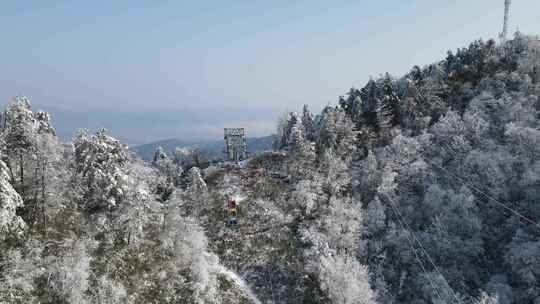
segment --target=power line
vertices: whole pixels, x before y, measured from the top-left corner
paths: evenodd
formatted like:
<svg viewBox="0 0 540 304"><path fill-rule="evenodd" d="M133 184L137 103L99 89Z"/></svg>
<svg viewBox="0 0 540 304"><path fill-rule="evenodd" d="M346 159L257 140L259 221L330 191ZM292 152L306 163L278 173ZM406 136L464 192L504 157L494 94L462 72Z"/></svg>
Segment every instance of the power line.
<svg viewBox="0 0 540 304"><path fill-rule="evenodd" d="M471 183L469 184L465 179L458 175L441 166L429 161L427 156L423 153L419 152L422 156L424 161L428 164L432 166L436 167L440 169L446 173L461 181L463 185L469 188L469 189L474 190L483 195L487 198L492 200L507 210L511 212L520 218L533 225L540 229L540 224L531 219L509 206L511 203L506 204L495 198L491 195L487 193L482 190L477 186ZM441 143L441 148L454 157L454 159L457 159L456 154L450 151L453 149L447 144ZM518 207L515 203L511 205Z"/></svg>
<svg viewBox="0 0 540 304"><path fill-rule="evenodd" d="M267 276L267 281L269 282L270 286L271 293L272 299L272 304L275 304L275 297L274 290L272 282L272 279L270 275L270 271L268 269L266 270Z"/></svg>
<svg viewBox="0 0 540 304"><path fill-rule="evenodd" d="M410 244L416 259L421 268L429 282L432 288L435 292L441 301L444 301L440 291L439 289L431 279L429 276L424 264L419 255L415 247L414 246L414 242L410 237L411 232L409 232L409 230L405 228L404 223L401 217L397 211L396 212L396 208L392 202L391 204L392 210L397 218L399 223L403 230L407 232L406 236Z"/></svg>
<svg viewBox="0 0 540 304"><path fill-rule="evenodd" d="M435 164L430 161L428 161L426 157L421 153L424 158L425 162L440 169L446 173L461 181L464 185L470 189L474 190L483 195L487 198L493 201L498 205L511 212L523 220L531 224L540 229L540 224L531 219L504 203L478 188L477 186L473 185L468 185L468 182L463 178L443 167L439 165Z"/></svg>
<svg viewBox="0 0 540 304"><path fill-rule="evenodd" d="M456 300L458 303L462 303L442 273L434 262L430 255L425 248L414 232L407 223L403 220L404 225L406 226L411 233L412 236L415 240L419 246L421 250L427 258L430 263L433 267L436 272L440 275L448 287L452 295ZM388 199L390 203L393 207L395 211L402 220L404 218L403 217L396 205L389 195L385 194L385 195Z"/></svg>

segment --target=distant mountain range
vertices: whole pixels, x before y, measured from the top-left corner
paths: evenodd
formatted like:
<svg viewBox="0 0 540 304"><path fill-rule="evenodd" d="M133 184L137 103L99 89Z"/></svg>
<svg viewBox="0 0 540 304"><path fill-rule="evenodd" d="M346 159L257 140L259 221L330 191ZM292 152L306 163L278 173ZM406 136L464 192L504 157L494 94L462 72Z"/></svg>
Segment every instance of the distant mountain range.
<svg viewBox="0 0 540 304"><path fill-rule="evenodd" d="M143 159L148 161L152 159L156 149L161 146L170 157L176 148L195 147L195 146L199 148L204 158L209 160L212 159L219 159L223 157L224 145L224 140L198 141L186 141L178 139L166 139L132 147L130 149ZM276 135L270 135L270 136L251 138L247 138L248 153L259 153L265 151L272 150L273 144L276 138Z"/></svg>

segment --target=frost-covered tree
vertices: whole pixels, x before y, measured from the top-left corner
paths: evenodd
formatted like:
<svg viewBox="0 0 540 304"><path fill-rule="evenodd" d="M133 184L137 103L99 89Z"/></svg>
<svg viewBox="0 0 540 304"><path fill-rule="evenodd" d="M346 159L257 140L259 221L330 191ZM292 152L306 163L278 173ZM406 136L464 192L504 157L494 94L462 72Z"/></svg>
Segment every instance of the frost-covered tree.
<svg viewBox="0 0 540 304"><path fill-rule="evenodd" d="M189 173L189 181L188 189L187 189L190 195L193 199L200 197L207 191L207 186L203 178L202 177L200 169L198 167L194 167L189 170L188 175Z"/></svg>
<svg viewBox="0 0 540 304"><path fill-rule="evenodd" d="M35 151L36 145L36 128L35 119L31 110L31 106L27 97L17 97L8 107L5 113L6 126L3 133L6 149L9 153L6 159L8 167L10 170L12 181L23 195L25 186L25 163Z"/></svg>
<svg viewBox="0 0 540 304"><path fill-rule="evenodd" d="M323 291L328 292L328 296L332 303L339 304L367 304L376 303L375 299L375 295L370 286L367 267L362 266L354 257L339 255L326 256L322 257L320 278Z"/></svg>
<svg viewBox="0 0 540 304"><path fill-rule="evenodd" d="M159 146L154 153L153 162L154 165L159 165L160 163L169 161L169 157L168 156L165 152L161 146Z"/></svg>
<svg viewBox="0 0 540 304"><path fill-rule="evenodd" d="M293 159L289 167L290 174L296 179L299 179L309 174L314 165L315 157L315 150L314 143L308 140L305 134L305 129L301 121L297 121L292 127L288 145L290 153Z"/></svg>
<svg viewBox="0 0 540 304"><path fill-rule="evenodd" d="M47 287L46 291L49 297L61 299L69 303L92 303L87 294L89 283L88 279L91 274L90 269L90 257L87 251L85 241L69 239L56 248L55 255L48 256L46 273Z"/></svg>
<svg viewBox="0 0 540 304"><path fill-rule="evenodd" d="M355 187L354 191L355 195L358 195L362 201L367 202L371 201L374 197L380 176L380 172L378 167L378 163L377 159L372 150L368 150L367 156L359 162L355 164L352 171L353 185Z"/></svg>
<svg viewBox="0 0 540 304"><path fill-rule="evenodd" d="M0 276L0 301L8 303L40 303L39 294L43 292L43 288L38 284L45 273L45 266L41 258L42 251L43 251L41 243L31 239L23 246L18 248L4 249L0 252L0 263L1 267Z"/></svg>
<svg viewBox="0 0 540 304"><path fill-rule="evenodd" d="M517 126L513 123L509 123L506 127L505 135L508 141L511 145L513 152L523 157L529 159L531 163L540 160L540 132L537 128L523 127Z"/></svg>
<svg viewBox="0 0 540 304"><path fill-rule="evenodd" d="M202 211L208 207L207 203L208 195L208 189L206 183L202 177L200 169L198 167L194 167L189 170L187 174L187 178L188 184L185 192L188 205L189 206L190 214L197 216L201 215Z"/></svg>
<svg viewBox="0 0 540 304"><path fill-rule="evenodd" d="M499 304L498 298L495 296L490 295L484 292L480 295L482 296L476 301L476 304Z"/></svg>
<svg viewBox="0 0 540 304"><path fill-rule="evenodd" d="M378 111L382 111L384 118L389 119L388 126L393 127L401 124L401 101L397 93L397 90L394 84L394 81L390 75L391 74L386 73L383 80L382 91L381 109Z"/></svg>
<svg viewBox="0 0 540 304"><path fill-rule="evenodd" d="M527 299L540 299L540 293L539 283L540 279L540 242L537 237L523 229L519 229L514 235L510 244L509 245L509 250L505 257L506 261L511 268L513 274L520 283L518 289L519 293L516 294L517 300L524 301Z"/></svg>
<svg viewBox="0 0 540 304"><path fill-rule="evenodd" d="M55 200L61 199L62 190L58 188L65 184L66 169L63 163L63 152L64 148L57 137L51 123L50 115L42 111L32 112L30 104L27 98L19 97L6 109L6 127L0 137L4 137L6 141L6 159L13 184L24 200L25 204L20 213L30 227L39 227L41 232L46 234L48 229L47 225L48 219L51 215L51 208ZM13 164L18 164L17 168L12 168Z"/></svg>
<svg viewBox="0 0 540 304"><path fill-rule="evenodd" d="M18 214L17 216L16 209L23 206L23 202L21 198L11 185L7 167L0 159L0 240L3 240L11 234L19 234L24 231L26 224Z"/></svg>
<svg viewBox="0 0 540 304"><path fill-rule="evenodd" d="M157 192L157 188L161 185L158 174L155 170L146 166L141 162L131 161L125 168L125 173L128 177L125 185L124 198L123 204L120 205L115 212L115 219L114 221L115 229L126 245L131 246L140 246L145 240L147 236L149 228L154 224L162 206L153 194Z"/></svg>
<svg viewBox="0 0 540 304"><path fill-rule="evenodd" d="M313 141L315 133L315 124L313 116L308 107L308 105L304 105L303 109L301 122L302 122L303 129L305 138L309 141Z"/></svg>
<svg viewBox="0 0 540 304"><path fill-rule="evenodd" d="M361 125L378 131L379 127L377 117L377 111L380 104L380 91L379 84L374 79L370 79L363 89L361 89L362 113L360 118L361 122Z"/></svg>
<svg viewBox="0 0 540 304"><path fill-rule="evenodd" d="M290 112L290 113L280 118L278 123L277 134L277 141L275 144L277 149L281 149L285 148L289 144L292 130L293 126L300 122L301 124L301 119L296 112Z"/></svg>
<svg viewBox="0 0 540 304"><path fill-rule="evenodd" d="M87 130L81 130L77 135L73 142L74 154L73 164L76 174L75 178L80 182L80 205L89 211L94 211L115 208L123 200L127 176L125 175L124 168L128 160L126 148L116 139L108 135L106 130L100 128L95 135L91 135Z"/></svg>
<svg viewBox="0 0 540 304"><path fill-rule="evenodd" d="M0 132L0 136L4 144L2 148L4 153L3 159L6 163L12 184L25 202L25 206L21 210L21 214L29 226L33 227L35 223L41 223L42 231L46 233L46 207L52 184L61 178L61 166L62 146L56 137L55 132L50 122L50 114L43 112L33 112L28 97L17 97L7 107L4 117L4 127Z"/></svg>
<svg viewBox="0 0 540 304"><path fill-rule="evenodd" d="M356 139L357 133L354 124L344 111L338 108L326 107L323 111L317 125L317 154L321 157L326 149L331 149L339 156L351 155L356 149Z"/></svg>
<svg viewBox="0 0 540 304"><path fill-rule="evenodd" d="M165 260L161 261L159 278L160 277L161 284L172 287L190 290L193 292L189 296L190 300L196 303L206 304L209 303L221 303L220 299L217 295L218 289L218 281L217 276L221 269L218 258L207 250L207 240L201 228L190 218L185 218L180 215L180 207L181 203L177 202L165 214L164 224L160 234L161 248L168 258ZM170 295L165 295L168 301L172 302L186 300L185 296L183 297L173 290L165 290ZM186 272L191 280L187 282Z"/></svg>
<svg viewBox="0 0 540 304"><path fill-rule="evenodd" d="M156 149L152 163L154 167L156 167L162 175L164 179L160 185L160 191L164 200L166 200L175 186L179 186L182 182L182 175L184 172L184 168L193 164L193 152L189 149L183 149L177 148L175 151L174 158L172 161L161 146Z"/></svg>
<svg viewBox="0 0 540 304"><path fill-rule="evenodd" d="M351 198L351 179L345 162L334 154L330 147L324 153L317 168L313 168L311 174L303 176L298 182L292 194L290 203L301 223L299 230L301 241L306 244L303 251L307 271L318 277L321 289L333 303L372 303L373 293L369 287L367 271L354 258L358 248L360 221L360 207L359 202ZM349 268L350 272L344 272L331 263L336 263L344 267ZM351 283L339 287L336 281ZM366 302L358 302L361 295Z"/></svg>
<svg viewBox="0 0 540 304"><path fill-rule="evenodd" d="M185 170L193 166L197 166L199 164L201 157L199 149L196 147L192 147L190 148L176 148L174 152L174 157L173 162L178 166Z"/></svg>
<svg viewBox="0 0 540 304"><path fill-rule="evenodd" d="M353 87L349 90L348 94L339 97L339 104L340 106L356 125L358 128L362 122L361 120L362 108L362 104L361 91Z"/></svg>

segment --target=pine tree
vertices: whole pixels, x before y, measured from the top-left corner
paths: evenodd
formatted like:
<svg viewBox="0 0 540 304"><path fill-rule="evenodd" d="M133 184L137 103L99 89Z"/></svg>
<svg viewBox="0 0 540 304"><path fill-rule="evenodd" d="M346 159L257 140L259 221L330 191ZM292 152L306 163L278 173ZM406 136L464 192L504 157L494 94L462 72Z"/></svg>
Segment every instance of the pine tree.
<svg viewBox="0 0 540 304"><path fill-rule="evenodd" d="M4 116L5 122L5 127L0 134L5 144L2 148L5 153L3 158L7 166L12 184L25 202L25 206L21 208L20 213L31 228L36 222L41 224L45 233L47 220L46 211L47 198L51 193L49 185L61 179L57 169L62 156L63 148L57 137L51 123L49 114L41 111L33 112L28 97L16 97L8 106Z"/></svg>
<svg viewBox="0 0 540 304"><path fill-rule="evenodd" d="M28 160L33 158L36 151L36 140L37 136L36 127L36 122L28 98L24 97L16 97L12 103L8 107L6 113L6 127L4 131L4 138L7 152L6 162L11 176L12 182L19 193L24 197L26 196L25 190L28 186L28 181L26 178L28 174L25 169Z"/></svg>
<svg viewBox="0 0 540 304"><path fill-rule="evenodd" d="M304 131L305 129L303 124L301 121L297 121L295 125L291 128L290 141L288 145L290 153L292 157L290 168L290 172L295 179L301 179L307 175L314 164L315 157L314 144L305 137Z"/></svg>
<svg viewBox="0 0 540 304"><path fill-rule="evenodd" d="M304 105L303 110L301 122L303 126L304 131L304 135L307 140L312 141L314 140L315 133L313 116L309 110L308 105Z"/></svg>
<svg viewBox="0 0 540 304"><path fill-rule="evenodd" d="M320 116L317 127L317 140L316 144L317 150L317 155L319 158L323 156L325 150L332 149L339 157L350 156L352 151L356 151L356 142L358 133L354 124L341 108L326 107Z"/></svg>
<svg viewBox="0 0 540 304"><path fill-rule="evenodd" d="M371 78L366 85L361 91L362 109L362 113L361 118L363 122L362 125L364 125L377 131L379 127L378 125L377 114L378 107L380 104L380 90L376 81Z"/></svg>
<svg viewBox="0 0 540 304"><path fill-rule="evenodd" d="M80 180L81 184L81 193L83 200L79 202L87 211L97 211L103 209L109 209L114 208L123 200L127 176L124 171L124 168L129 159L126 148L116 139L106 134L108 130L102 129L98 130L95 135L89 134L88 130L79 130L79 132L73 142L74 150L74 154L73 165L75 169L76 178Z"/></svg>
<svg viewBox="0 0 540 304"><path fill-rule="evenodd" d="M161 163L169 161L169 158L167 154L166 154L161 146L157 146L159 147L155 150L153 159L153 163L155 166L159 166L160 164Z"/></svg>
<svg viewBox="0 0 540 304"><path fill-rule="evenodd" d="M362 107L363 105L361 96L362 92L354 87L349 90L345 99L343 95L339 97L339 105L356 125L357 127L361 127L361 116L363 112Z"/></svg>
<svg viewBox="0 0 540 304"><path fill-rule="evenodd" d="M393 127L397 126L401 124L401 108L400 99L397 94L393 79L387 72L383 80L382 92L381 109L384 113L381 115L389 117L389 126Z"/></svg>
<svg viewBox="0 0 540 304"><path fill-rule="evenodd" d="M278 136L277 149L281 149L285 148L289 144L290 140L291 133L293 126L297 124L297 122L301 122L301 120L296 112L290 112L286 117L282 118L278 125Z"/></svg>

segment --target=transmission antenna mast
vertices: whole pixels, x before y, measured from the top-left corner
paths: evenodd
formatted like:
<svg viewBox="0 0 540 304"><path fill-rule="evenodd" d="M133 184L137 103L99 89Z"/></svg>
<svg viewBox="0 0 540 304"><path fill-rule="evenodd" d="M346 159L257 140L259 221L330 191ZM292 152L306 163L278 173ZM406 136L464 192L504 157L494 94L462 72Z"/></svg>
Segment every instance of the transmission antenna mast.
<svg viewBox="0 0 540 304"><path fill-rule="evenodd" d="M504 41L506 40L508 31L508 26L509 12L510 8L511 0L505 0L505 7L504 16L503 29L500 35L501 40Z"/></svg>

